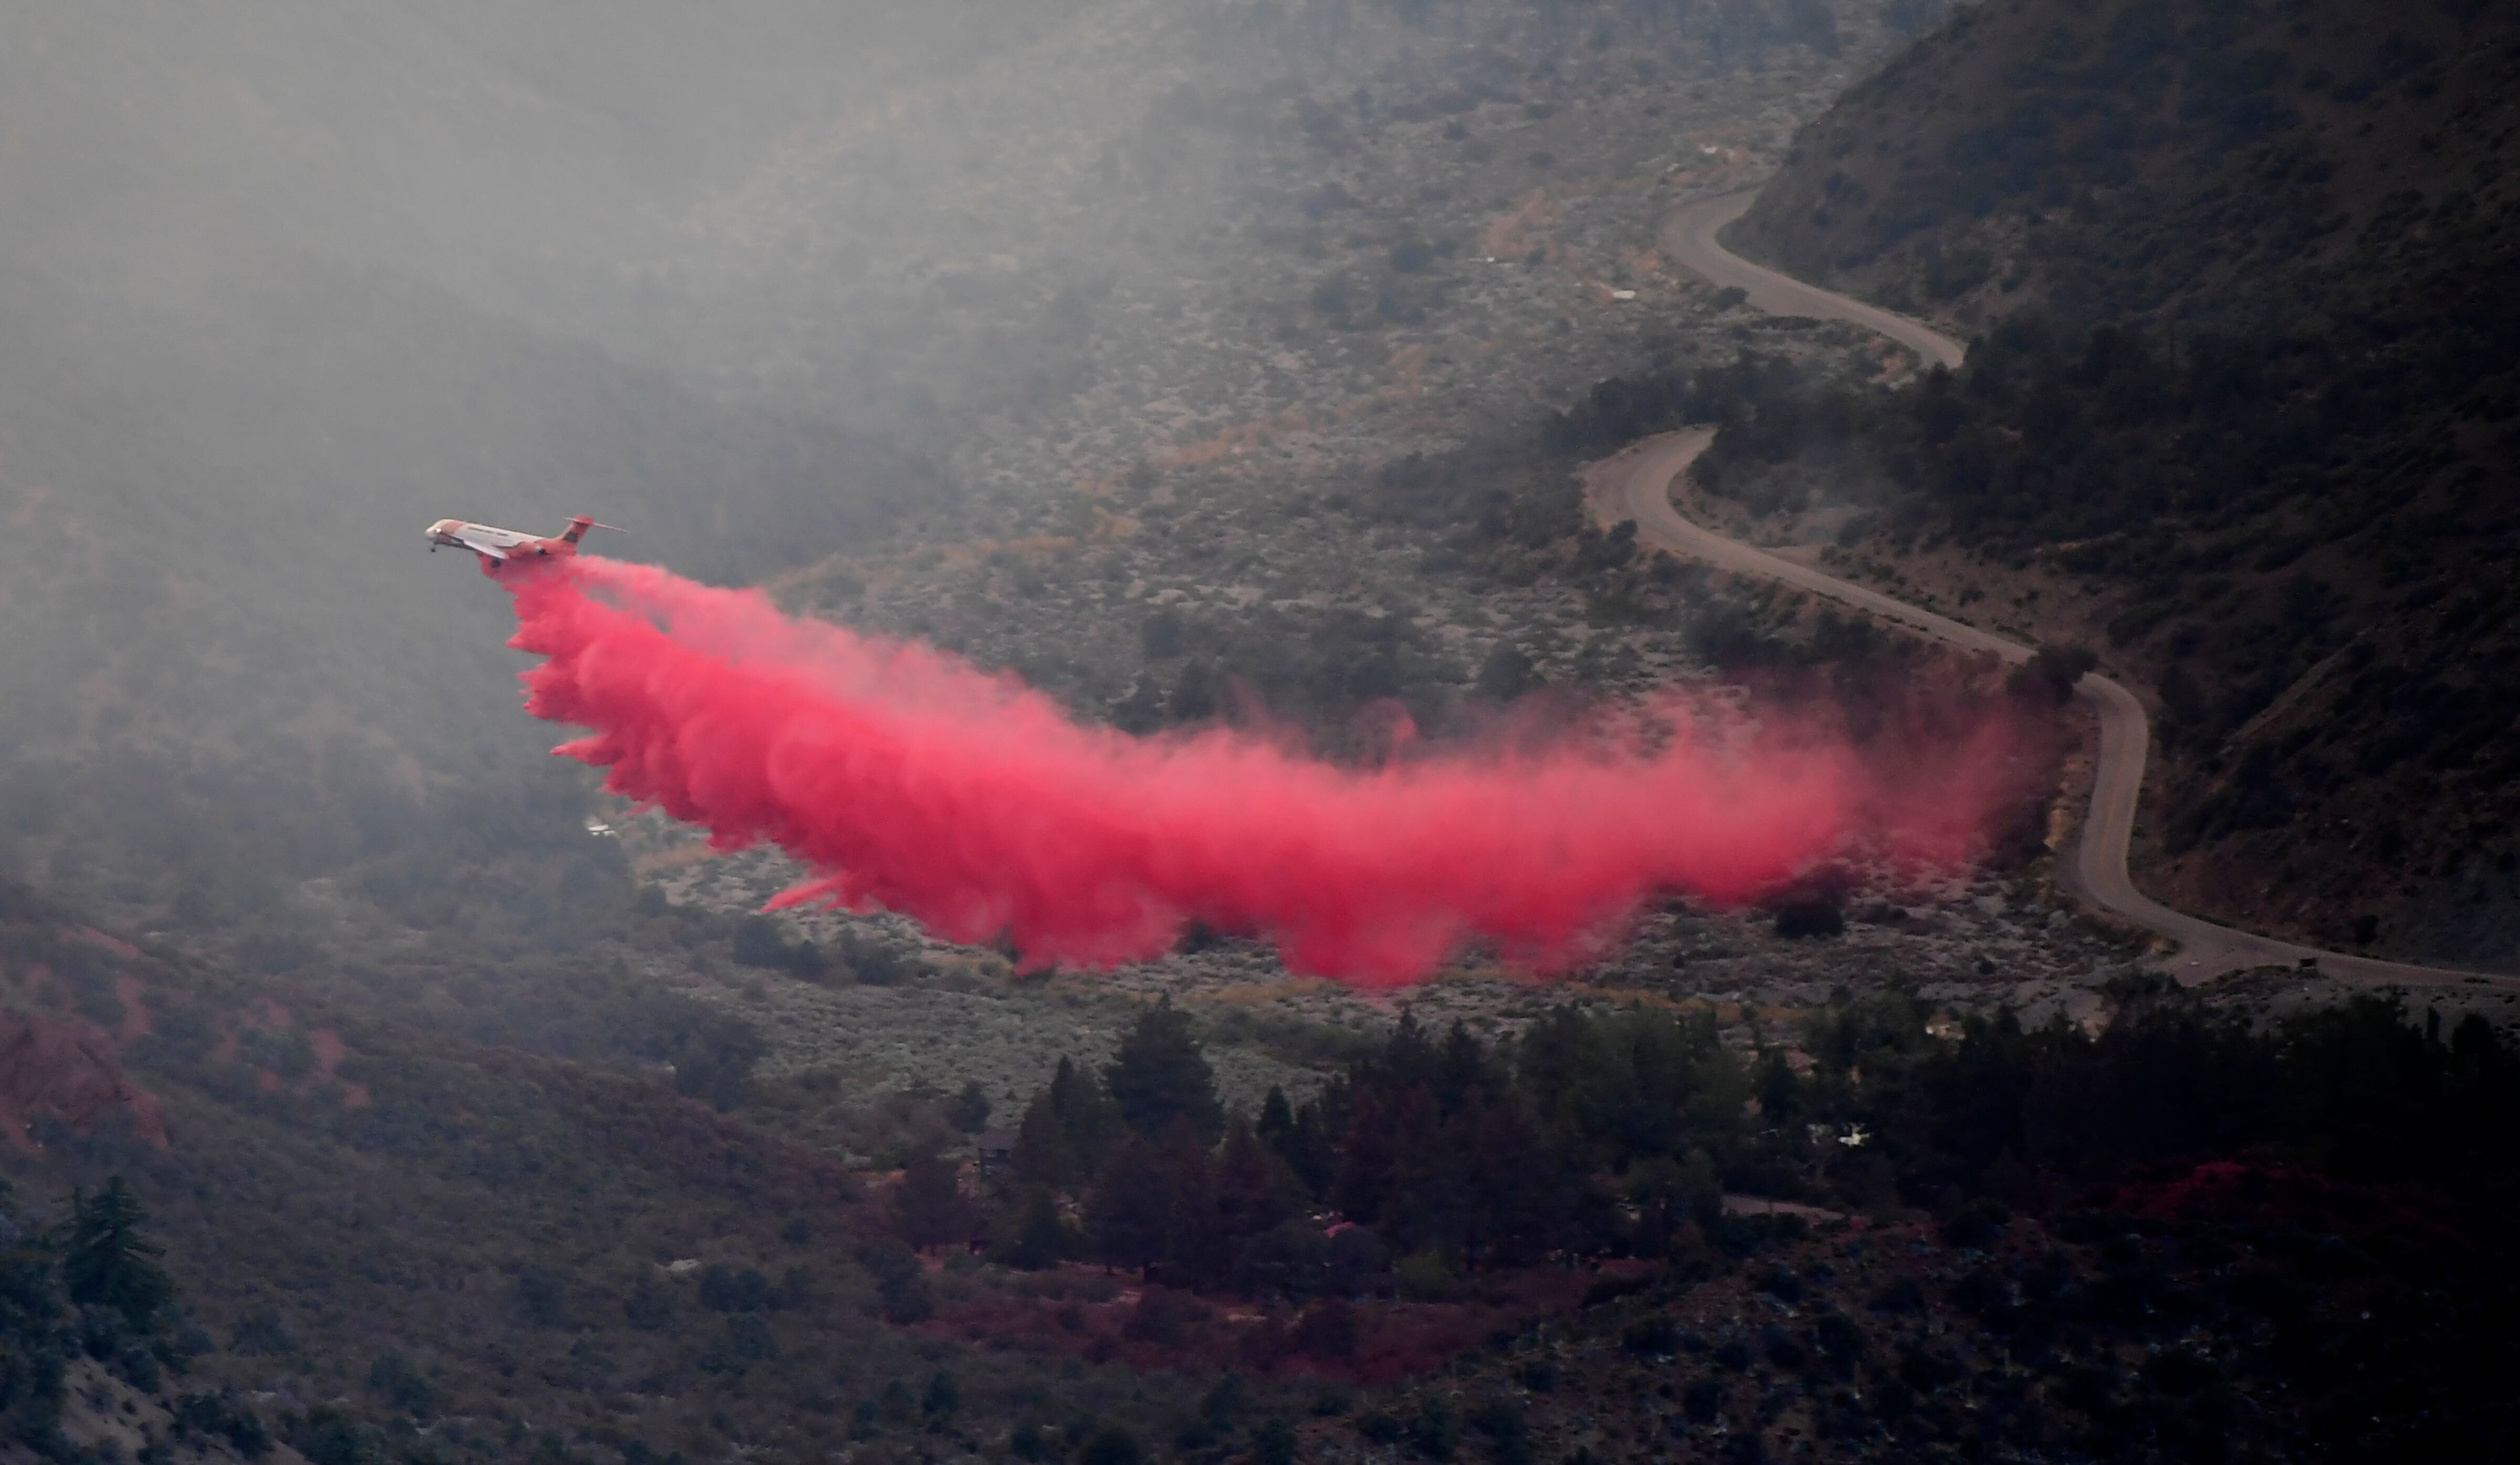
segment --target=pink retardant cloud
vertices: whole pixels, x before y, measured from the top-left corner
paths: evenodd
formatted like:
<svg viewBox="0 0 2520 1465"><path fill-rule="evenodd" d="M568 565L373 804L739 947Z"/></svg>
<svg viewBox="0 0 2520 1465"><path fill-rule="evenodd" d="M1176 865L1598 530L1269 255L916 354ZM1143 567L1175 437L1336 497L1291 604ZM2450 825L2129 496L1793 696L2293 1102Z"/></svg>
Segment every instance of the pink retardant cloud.
<svg viewBox="0 0 2520 1465"><path fill-rule="evenodd" d="M1555 970L1603 950L1648 900L1679 893L1724 904L1757 897L1839 849L1868 812L1907 803L1838 739L1770 733L1668 700L1627 733L1561 738L1542 747L1435 751L1369 770L1330 764L1267 738L1223 727L1142 738L1079 722L1047 697L932 649L784 615L759 591L708 588L652 568L582 559L507 579L520 623L511 645L547 659L523 674L532 714L591 731L555 751L605 770L608 790L706 829L721 849L775 844L815 873L777 901L895 910L959 942L1011 939L1028 962L1105 967L1164 953L1192 921L1275 941L1291 969L1374 987L1418 981L1464 944L1486 942L1533 970ZM1934 819L1912 821L1912 845L1949 846L1978 821L1938 800Z"/></svg>

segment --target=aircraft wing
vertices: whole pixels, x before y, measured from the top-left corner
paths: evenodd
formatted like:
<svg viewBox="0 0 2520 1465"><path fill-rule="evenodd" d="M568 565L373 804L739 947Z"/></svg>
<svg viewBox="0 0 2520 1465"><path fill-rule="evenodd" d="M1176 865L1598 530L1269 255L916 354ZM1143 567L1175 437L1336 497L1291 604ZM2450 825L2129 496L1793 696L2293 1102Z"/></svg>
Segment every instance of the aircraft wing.
<svg viewBox="0 0 2520 1465"><path fill-rule="evenodd" d="M510 558L509 552L514 542L503 542L502 538L481 532L476 526L468 526L454 532L452 537L464 548L490 559L503 562Z"/></svg>

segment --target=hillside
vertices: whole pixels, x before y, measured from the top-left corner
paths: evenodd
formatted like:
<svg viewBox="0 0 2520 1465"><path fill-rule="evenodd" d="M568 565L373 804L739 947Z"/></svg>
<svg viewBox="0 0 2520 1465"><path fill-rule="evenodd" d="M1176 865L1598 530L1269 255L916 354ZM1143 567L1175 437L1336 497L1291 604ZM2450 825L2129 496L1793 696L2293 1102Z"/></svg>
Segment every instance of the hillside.
<svg viewBox="0 0 2520 1465"><path fill-rule="evenodd" d="M922 1159L876 1190L829 1160L645 1081L360 1022L295 990L131 945L21 890L0 890L3 1274L0 1354L37 1385L0 1404L8 1458L82 1459L45 1430L172 1459L545 1460L1058 1458L1092 1441L1098 1457L1197 1459L1568 1454L1745 1438L1847 1460L1972 1442L2107 1458L2136 1441L2270 1461L2341 1437L2371 1452L2487 1453L2507 1446L2512 1149L2520 1067L2482 1017L2446 1026L2372 999L2265 1022L2138 981L2119 984L2105 1033L1982 1018L1941 1027L1908 989L1815 1003L1770 1039L1711 1002L1565 1008L1495 1040L1405 1023L1352 1055L1321 1097L1236 1122L1218 1154L1189 1117L1219 1121L1204 1063L1180 1012L1150 1009L1103 1076L1063 1071L1027 1110L1009 1172ZM172 1292L58 1296L52 1242L120 1182ZM1372 1227L1308 1220L1325 1196Z"/></svg>
<svg viewBox="0 0 2520 1465"><path fill-rule="evenodd" d="M2520 531L2512 465L2520 437L2520 327L2508 290L2520 229L2505 168L2516 129L2507 84L2520 33L2505 8L2004 3L1967 10L1805 127L1732 243L1796 273L1977 331L1966 365L1902 393L1819 393L1740 427L1709 459L1750 502L1840 506L1830 526L1793 529L1947 596L1987 596L2013 616L2084 626L2154 705L2165 762L2153 794L2149 883L2174 898L2265 927L2420 957L2509 967L2520 960L2515 796L2520 751L2504 697L2517 657L2508 568Z"/></svg>
<svg viewBox="0 0 2520 1465"><path fill-rule="evenodd" d="M2520 56L2520 29L2498 6L2449 5L2387 11L2339 3L2214 5L2139 0L2072 7L2031 0L1972 5L1847 93L1796 136L1784 165L1731 235L1732 244L1794 273L1878 298L1903 309L1979 323L2032 305L2070 330L2103 324L2213 334L2300 329L2322 318L2349 329L2356 314L2439 294L2442 279L2490 264L2499 177L2515 144L2502 81ZM2326 287L2314 298L2296 293L2311 280Z"/></svg>
<svg viewBox="0 0 2520 1465"><path fill-rule="evenodd" d="M1314 424L1353 471L1646 349L1657 315L1610 308L1604 275L1629 270L1662 301L1686 293L1638 254L1659 195L1775 143L1883 32L1867 13L1739 0L1679 18L1636 6L1584 23L1493 3L1260 8L1168 0L913 10L759 0L702 26L666 5L593 28L569 6L420 6L366 0L119 24L80 14L13 17L0 97L0 187L32 202L0 225L0 317L16 346L0 370L0 859L136 926L239 943L286 929L395 939L518 887L589 889L553 868L586 812L511 704L498 599L448 558L420 559L417 527L444 514L531 527L586 511L635 531L602 547L720 581L756 580L846 555L836 585L894 576L919 546L1079 537L1102 524L1088 499L1144 460L1214 462L1220 435ZM943 630L952 600L925 593L900 630ZM997 617L992 633L1073 644L1075 631ZM1469 257L1509 223L1519 269ZM1510 341L1533 364L1508 378L1478 368ZM536 820L531 861L501 848ZM1510 329L1458 331L1499 306Z"/></svg>
<svg viewBox="0 0 2520 1465"><path fill-rule="evenodd" d="M0 1460L254 1455L337 1465L540 1462L1359 1461L2125 1453L2141 1441L2273 1460L2333 1437L2449 1456L2505 1445L2518 995L2459 988L2418 1014L2291 972L2183 995L2041 878L2051 797L2076 775L2075 730L1995 668L1931 655L1774 591L1722 585L1587 521L1583 463L1678 421L1716 421L1748 498L1863 457L1865 501L1769 517L1886 555L1958 522L1892 472L1914 402L1951 403L1970 443L2007 443L2021 403L2087 388L2082 325L2006 326L1953 389L1848 326L1759 318L1660 252L1671 208L1785 168L1797 127L1945 10L1939 0L1013 0L574 4L574 0L289 0L132 23L73 11L0 18L0 192L35 202L0 224ZM604 797L517 706L505 599L462 555L421 556L419 526L445 513L534 528L580 510L634 530L600 546L1020 674L1086 720L1142 732L1245 720L1342 759L1386 756L1402 714L1427 739L1486 739L1676 685L1759 714L1839 720L1884 758L1990 715L2021 720L2007 811L1970 866L1829 865L1761 907L1656 901L1589 968L1543 983L1474 946L1402 998L1291 976L1271 944L1192 927L1173 952L1113 971L1025 970L1011 943L951 944L891 914L759 910L798 870ZM119 1176L175 1290L145 1338L55 1298L67 1234ZM2285 572L2358 552L2308 541L2186 618L2216 629L2304 602ZM2047 573L2060 530L1998 494L1970 528ZM2423 796L2492 812L2463 763ZM2443 740L2494 710L2471 667ZM2181 372L2228 366L2182 326Z"/></svg>
<svg viewBox="0 0 2520 1465"><path fill-rule="evenodd" d="M274 1433L321 1459L506 1459L533 1447L560 1459L594 1444L632 1458L717 1457L740 1444L800 1459L895 1431L871 1403L897 1380L924 1392L941 1369L952 1372L960 1402L922 1422L940 1442L956 1440L966 1410L984 1440L1030 1397L1023 1372L886 1325L864 1248L885 1234L849 1171L654 1083L428 1036L337 1012L301 991L123 943L21 890L0 887L0 980L10 998L0 1075L0 1169L15 1186L14 1226L33 1227L72 1189L127 1178L179 1287L185 1373L167 1393L241 1390ZM1061 1386L1075 1409L1122 1408L1148 1389L1115 1370L1096 1370Z"/></svg>
<svg viewBox="0 0 2520 1465"><path fill-rule="evenodd" d="M1286 13L1184 0L1108 0L990 26L985 6L895 35L762 7L719 36L659 27L571 48L563 9L361 7L367 40L255 16L147 31L28 20L25 50L51 56L10 99L8 176L61 206L0 227L17 339L0 414L0 858L92 911L221 964L288 978L370 1016L629 1071L728 1038L680 997L759 984L730 954L735 925L633 898L680 878L586 829L614 816L516 710L501 598L459 559L418 555L417 526L446 512L530 527L582 509L634 530L600 547L720 581L774 579L792 602L1010 666L1092 716L1142 727L1225 709L1238 681L1341 748L1362 709L1396 694L1437 730L1538 679L1631 691L1691 666L1672 582L1572 594L1555 572L1579 526L1562 455L1494 473L1550 484L1531 558L1505 586L1440 508L1393 511L1384 467L1546 414L1609 369L1661 354L1727 355L1740 326L1651 251L1667 201L1754 167L1894 32L1870 10L1734 0L1679 15L1642 5L1582 17L1480 0L1412 10L1360 0ZM996 954L933 949L896 922L822 923L820 977L961 981ZM794 40L759 95L707 119L703 100L773 32ZM736 914L767 893L743 888L710 901ZM1523 678L1470 686L1494 659ZM1828 335L1760 330L1796 350Z"/></svg>

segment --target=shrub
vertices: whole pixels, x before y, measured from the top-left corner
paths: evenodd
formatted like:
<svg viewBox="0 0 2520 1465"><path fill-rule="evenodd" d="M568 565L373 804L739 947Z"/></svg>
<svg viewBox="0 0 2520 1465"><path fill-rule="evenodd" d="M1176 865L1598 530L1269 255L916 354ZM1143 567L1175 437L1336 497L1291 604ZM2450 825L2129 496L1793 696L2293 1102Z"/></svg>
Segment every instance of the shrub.
<svg viewBox="0 0 2520 1465"><path fill-rule="evenodd" d="M676 1308L672 1293L659 1284L652 1274L641 1273L622 1305L625 1320L633 1327L643 1331L660 1331L670 1323Z"/></svg>
<svg viewBox="0 0 2520 1465"><path fill-rule="evenodd" d="M1147 1457L1145 1447L1136 1435L1122 1427L1114 1425L1103 1428L1088 1442L1079 1456L1079 1465L1142 1465Z"/></svg>
<svg viewBox="0 0 2520 1465"><path fill-rule="evenodd" d="M288 1442L313 1465L378 1465L386 1458L382 1433L327 1404L314 1408L297 1427L291 1431Z"/></svg>
<svg viewBox="0 0 2520 1465"><path fill-rule="evenodd" d="M1469 1416L1469 1427L1489 1441L1493 1457L1503 1465L1515 1465L1530 1458L1529 1430L1523 1408L1508 1398L1493 1398L1477 1406Z"/></svg>
<svg viewBox="0 0 2520 1465"><path fill-rule="evenodd" d="M1966 1207L1940 1226L1940 1235L1946 1245L1961 1248L1983 1248L1998 1238L2010 1218L2008 1210L1996 1201L1981 1200Z"/></svg>
<svg viewBox="0 0 2520 1465"><path fill-rule="evenodd" d="M1441 1461L1451 1460L1458 1451L1462 1431L1460 1416L1442 1399L1428 1399L1422 1405L1418 1416L1409 1431L1409 1443L1414 1450L1425 1458Z"/></svg>
<svg viewBox="0 0 2520 1465"><path fill-rule="evenodd" d="M1128 1339L1174 1348L1187 1344L1191 1330L1210 1316L1210 1310L1189 1292L1148 1285L1124 1325L1123 1333Z"/></svg>
<svg viewBox="0 0 2520 1465"><path fill-rule="evenodd" d="M882 1317L900 1326L924 1321L933 1316L934 1308L932 1295L922 1274L913 1274L886 1280L882 1285L880 1293Z"/></svg>
<svg viewBox="0 0 2520 1465"><path fill-rule="evenodd" d="M1789 939L1829 938L1843 935L1845 928L1843 913L1836 901L1822 897L1808 897L1784 902L1778 907L1775 919L1775 934Z"/></svg>
<svg viewBox="0 0 2520 1465"><path fill-rule="evenodd" d="M434 1411L438 1399L435 1388L407 1355L396 1350L389 1350L376 1356L368 1377L367 1388L393 1407L416 1417L426 1417Z"/></svg>
<svg viewBox="0 0 2520 1465"><path fill-rule="evenodd" d="M1358 1347L1359 1329L1356 1308L1344 1299L1331 1297L1316 1305L1304 1313L1294 1332L1294 1346L1297 1351L1318 1358L1340 1359L1354 1356Z"/></svg>
<svg viewBox="0 0 2520 1465"><path fill-rule="evenodd" d="M1255 1437L1254 1457L1259 1465L1293 1465L1298 1455L1298 1438L1292 1423L1282 1418L1272 1418L1264 1423Z"/></svg>
<svg viewBox="0 0 2520 1465"><path fill-rule="evenodd" d="M518 1315L531 1326L549 1328L566 1327L570 1320L563 1280L556 1273L533 1263L519 1263L514 1275L513 1298Z"/></svg>
<svg viewBox="0 0 2520 1465"><path fill-rule="evenodd" d="M1457 1289L1457 1278L1448 1260L1438 1252L1430 1250L1413 1254L1401 1259L1394 1268L1402 1297L1411 1302L1431 1303L1451 1300Z"/></svg>
<svg viewBox="0 0 2520 1465"><path fill-rule="evenodd" d="M1392 246L1388 252L1388 262L1391 269L1399 273L1423 273L1433 269L1437 255L1435 248L1425 240L1412 237Z"/></svg>
<svg viewBox="0 0 2520 1465"><path fill-rule="evenodd" d="M1800 1370L1809 1360L1809 1354L1800 1341L1782 1329L1771 1329L1762 1337L1763 1349L1769 1362L1779 1369Z"/></svg>
<svg viewBox="0 0 2520 1465"><path fill-rule="evenodd" d="M749 1267L740 1271L722 1264L713 1263L701 1271L698 1295L703 1305L713 1310L731 1313L765 1309L771 1303L771 1287L765 1275Z"/></svg>
<svg viewBox="0 0 2520 1465"><path fill-rule="evenodd" d="M2058 707L2071 700L2075 686L2084 675L2096 667L2097 656L2087 648L2078 645L2064 644L2040 647L2029 662L2007 676L2006 687L2016 698L2026 701L2044 701Z"/></svg>
<svg viewBox="0 0 2520 1465"><path fill-rule="evenodd" d="M1920 1394L1926 1394L1955 1382L1960 1377L1961 1369L1949 1353L1917 1345L1911 1345L1903 1350L1898 1372L1899 1379Z"/></svg>
<svg viewBox="0 0 2520 1465"><path fill-rule="evenodd" d="M1601 1305L1644 1290L1652 1284L1652 1278L1648 1273L1630 1276L1607 1275L1597 1278L1587 1288L1580 1305L1586 1308Z"/></svg>
<svg viewBox="0 0 2520 1465"><path fill-rule="evenodd" d="M179 1441L201 1436L225 1440L244 1459L256 1460L271 1452L272 1439L256 1413L229 1389L215 1394L187 1395L177 1400L172 1411L174 1435Z"/></svg>
<svg viewBox="0 0 2520 1465"><path fill-rule="evenodd" d="M231 1331L231 1348L233 1351L248 1355L280 1355L294 1352L301 1347L300 1341L276 1310L266 1307L247 1314L234 1324Z"/></svg>
<svg viewBox="0 0 2520 1465"><path fill-rule="evenodd" d="M1817 1321L1817 1341L1823 1353L1835 1359L1853 1360L1861 1356L1866 1342L1862 1329L1843 1313L1830 1311L1822 1314Z"/></svg>
<svg viewBox="0 0 2520 1465"><path fill-rule="evenodd" d="M1678 1346L1679 1330L1674 1320L1667 1316L1654 1316L1630 1324L1622 1333L1621 1346L1624 1351L1639 1355L1659 1356L1672 1354Z"/></svg>

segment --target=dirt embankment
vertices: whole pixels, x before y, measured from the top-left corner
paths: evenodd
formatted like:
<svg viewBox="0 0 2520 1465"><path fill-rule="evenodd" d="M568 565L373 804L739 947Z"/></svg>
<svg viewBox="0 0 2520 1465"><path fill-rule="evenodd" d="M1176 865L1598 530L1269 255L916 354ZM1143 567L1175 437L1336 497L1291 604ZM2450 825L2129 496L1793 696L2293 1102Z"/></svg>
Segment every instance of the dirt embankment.
<svg viewBox="0 0 2520 1465"><path fill-rule="evenodd" d="M79 1020L39 1013L0 1012L0 1130L11 1142L31 1153L42 1148L33 1131L37 1121L48 1117L84 1135L117 1115L126 1117L133 1132L161 1149L169 1144L158 1098L126 1078L114 1039L101 1029Z"/></svg>

